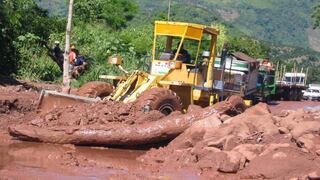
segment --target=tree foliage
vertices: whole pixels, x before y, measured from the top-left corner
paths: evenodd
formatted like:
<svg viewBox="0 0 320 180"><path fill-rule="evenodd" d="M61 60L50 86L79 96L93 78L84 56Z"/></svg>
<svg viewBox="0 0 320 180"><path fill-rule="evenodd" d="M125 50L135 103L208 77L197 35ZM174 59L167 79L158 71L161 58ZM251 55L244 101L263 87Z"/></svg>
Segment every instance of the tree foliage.
<svg viewBox="0 0 320 180"><path fill-rule="evenodd" d="M309 7L312 2L293 1L289 5L287 0L275 3L279 0L261 1L252 1L249 5L246 0L232 1L228 0L224 1L190 0L177 0L173 1L171 19L175 21L183 21L210 25L221 30L218 42L219 53L224 42L228 42L231 52L240 51L256 58L269 57L273 60L280 61L289 65L296 61L299 67L310 68L310 80L320 82L318 75L320 54L303 48L275 46L256 39L265 39L269 41L286 42L303 42L303 36L296 36L303 34L305 26L311 25L303 18L305 11L301 14L290 14L290 11L299 11L296 9ZM117 74L121 72L106 62L109 55L121 55L124 60L124 67L129 70L147 70L148 63L151 58L151 53L153 38L153 28L154 20L167 20L167 1L157 0L75 0L74 28L71 41L79 49L81 54L88 58L91 64L91 68L83 74L80 78L73 82L73 86L79 86L87 81L98 80L100 74ZM0 43L1 47L0 51L1 59L0 73L9 74L13 72L18 76L24 79L58 81L61 76L60 70L47 55L47 51L40 41L47 40L51 45L56 39L64 43L65 18L60 10L52 10L52 8L59 8L65 6L67 0L6 0L0 2ZM221 13L232 11L239 13L235 20L226 21L221 17ZM37 6L34 1L50 10L50 14ZM319 9L318 5L313 16L316 21ZM139 2L141 6L139 11L135 2ZM295 21L288 21L288 17L295 18ZM259 38L252 38L244 34L248 34ZM275 8L273 4L277 4L280 6ZM59 2L63 4L54 5ZM58 17L53 16L58 13ZM283 20L282 15L286 21Z"/></svg>
<svg viewBox="0 0 320 180"><path fill-rule="evenodd" d="M101 22L105 23L111 27L115 29L119 29L125 27L126 27L128 21L132 20L138 9L137 5L131 0L77 0L74 5L75 13L76 18L86 22Z"/></svg>
<svg viewBox="0 0 320 180"><path fill-rule="evenodd" d="M312 17L314 20L314 28L316 28L320 26L320 4L318 4L318 5L314 7L314 11L312 15Z"/></svg>
<svg viewBox="0 0 320 180"><path fill-rule="evenodd" d="M33 0L7 0L5 1L0 1L0 41L1 46L0 51L1 60L0 73L3 74L10 74L17 71L18 66L20 57L19 50L14 44L15 41L17 41L19 36L22 36L28 33L32 34L36 36L40 39L47 39L53 31L57 31L61 27L62 23L56 19L48 17L47 11L43 10L36 5Z"/></svg>
<svg viewBox="0 0 320 180"><path fill-rule="evenodd" d="M231 52L238 52L236 51L242 52L251 56L255 58L267 58L269 54L269 47L265 44L263 42L246 37L232 37L234 38L230 38L228 43Z"/></svg>

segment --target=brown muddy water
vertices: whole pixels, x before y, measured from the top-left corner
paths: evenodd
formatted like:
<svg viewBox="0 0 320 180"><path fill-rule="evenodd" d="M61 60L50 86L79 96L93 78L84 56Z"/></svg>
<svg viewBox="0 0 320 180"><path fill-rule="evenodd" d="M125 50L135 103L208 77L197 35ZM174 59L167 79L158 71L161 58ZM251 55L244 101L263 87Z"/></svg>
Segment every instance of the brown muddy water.
<svg viewBox="0 0 320 180"><path fill-rule="evenodd" d="M102 179L107 178L113 175L126 174L130 171L135 171L140 169L140 163L135 159L144 153L144 151L134 150L126 150L102 148L79 147L75 147L71 145L59 145L45 144L26 142L15 142L5 145L0 145L0 175L1 179L80 179Z"/></svg>

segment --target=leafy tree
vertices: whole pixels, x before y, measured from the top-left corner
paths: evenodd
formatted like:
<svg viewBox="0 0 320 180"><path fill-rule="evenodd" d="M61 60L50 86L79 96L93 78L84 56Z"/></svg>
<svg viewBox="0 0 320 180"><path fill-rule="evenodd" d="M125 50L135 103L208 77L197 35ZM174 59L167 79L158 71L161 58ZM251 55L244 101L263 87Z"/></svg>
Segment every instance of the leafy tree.
<svg viewBox="0 0 320 180"><path fill-rule="evenodd" d="M74 5L75 9L75 17L83 21L88 22L102 22L106 24L115 29L119 29L127 26L127 21L132 20L138 9L138 6L131 0L77 0Z"/></svg>
<svg viewBox="0 0 320 180"><path fill-rule="evenodd" d="M314 11L312 15L312 17L314 20L314 28L316 28L320 26L320 5L319 3L316 7L315 5Z"/></svg>
<svg viewBox="0 0 320 180"><path fill-rule="evenodd" d="M9 19L8 15L5 10L5 5L3 1L0 1L0 10L1 8L0 15L0 53L1 59L0 74L8 74L15 69L16 65L16 58L15 60L16 53L12 43L14 37L14 33L12 29L12 26L13 22Z"/></svg>
<svg viewBox="0 0 320 180"><path fill-rule="evenodd" d="M230 51L233 52L239 51L249 55L255 58L264 58L268 57L270 49L269 50L268 46L260 41L248 38L249 37L231 37L229 40L228 44L229 44Z"/></svg>
<svg viewBox="0 0 320 180"><path fill-rule="evenodd" d="M0 1L0 42L1 46L0 51L1 60L0 73L3 74L10 74L16 72L19 62L19 51L14 44L18 37L30 33L40 38L40 40L47 39L52 32L58 30L56 29L61 29L61 22L54 18L48 18L47 11L43 10L36 5L33 0L7 0L5 1Z"/></svg>

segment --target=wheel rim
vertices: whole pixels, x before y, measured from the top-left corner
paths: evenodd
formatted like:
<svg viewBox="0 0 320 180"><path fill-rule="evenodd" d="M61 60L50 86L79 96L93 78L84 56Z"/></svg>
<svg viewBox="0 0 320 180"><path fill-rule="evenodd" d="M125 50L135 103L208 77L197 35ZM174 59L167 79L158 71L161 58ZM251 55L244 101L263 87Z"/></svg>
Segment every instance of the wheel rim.
<svg viewBox="0 0 320 180"><path fill-rule="evenodd" d="M174 111L174 107L170 104L163 104L163 106L162 104L158 110L165 115L169 115L170 114Z"/></svg>

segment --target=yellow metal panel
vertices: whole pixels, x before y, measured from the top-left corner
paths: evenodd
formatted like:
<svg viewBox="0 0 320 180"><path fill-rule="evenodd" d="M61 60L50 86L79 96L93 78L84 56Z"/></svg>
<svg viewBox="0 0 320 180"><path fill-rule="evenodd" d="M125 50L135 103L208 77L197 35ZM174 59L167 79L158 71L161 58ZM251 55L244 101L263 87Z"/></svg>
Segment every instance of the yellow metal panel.
<svg viewBox="0 0 320 180"><path fill-rule="evenodd" d="M244 100L244 104L249 107L252 106L253 103L252 100Z"/></svg>
<svg viewBox="0 0 320 180"><path fill-rule="evenodd" d="M214 80L212 77L213 77L213 69L215 61L216 53L217 36L215 35L213 35L211 41L212 46L211 53L211 57L208 64L207 82L207 87L211 88L213 86Z"/></svg>
<svg viewBox="0 0 320 180"><path fill-rule="evenodd" d="M120 76L106 75L101 75L100 74L99 79L114 80L122 80L126 79L126 77Z"/></svg>
<svg viewBox="0 0 320 180"><path fill-rule="evenodd" d="M201 98L201 92L203 91L195 89L193 91L193 100L197 101L198 100Z"/></svg>
<svg viewBox="0 0 320 180"><path fill-rule="evenodd" d="M134 102L144 91L148 90L152 87L156 86L156 82L157 78L156 76L149 75L148 78L144 78L142 82L140 82L137 84L138 86L133 92L133 93L122 101L125 103Z"/></svg>
<svg viewBox="0 0 320 180"><path fill-rule="evenodd" d="M209 34L216 35L218 35L220 31L214 28L213 28L198 24L191 23L177 22L159 21L155 21L155 27L161 27L160 29L156 28L155 34L156 33L158 35L169 35L171 34L173 36L183 36L183 30L180 29L188 29L186 28L195 29L199 29L199 30ZM191 38L193 38L200 39L195 36L192 35ZM174 33L171 33L172 32Z"/></svg>
<svg viewBox="0 0 320 180"><path fill-rule="evenodd" d="M156 22L155 27L155 35L161 35L172 36L185 37L189 39L200 40L201 40L203 31L205 27L205 26L194 24L187 23L183 23L163 22Z"/></svg>
<svg viewBox="0 0 320 180"><path fill-rule="evenodd" d="M193 27L188 27L186 34L186 35L185 37L190 39L201 40L203 32L203 29L201 29Z"/></svg>
<svg viewBox="0 0 320 180"><path fill-rule="evenodd" d="M176 36L180 36L178 37L184 36L187 26L176 25L172 24L174 25L159 24L156 24L155 29L156 35L161 35Z"/></svg>
<svg viewBox="0 0 320 180"><path fill-rule="evenodd" d="M180 22L160 21L155 21L156 26L157 25L160 24L169 26L171 25L186 26L195 27L201 29L205 29L206 27L206 26L198 24L190 23Z"/></svg>

